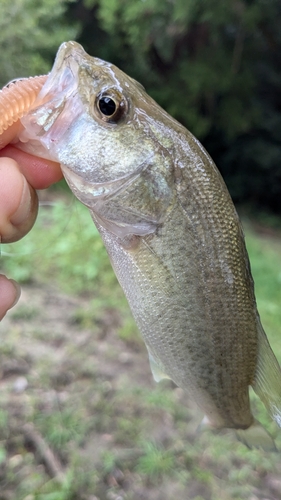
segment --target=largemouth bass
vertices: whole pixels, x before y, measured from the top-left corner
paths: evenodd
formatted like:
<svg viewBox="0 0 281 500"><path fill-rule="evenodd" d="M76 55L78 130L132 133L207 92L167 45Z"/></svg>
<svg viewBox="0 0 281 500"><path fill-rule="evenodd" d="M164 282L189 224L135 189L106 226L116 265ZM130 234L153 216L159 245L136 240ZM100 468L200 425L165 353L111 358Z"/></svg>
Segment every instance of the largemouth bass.
<svg viewBox="0 0 281 500"><path fill-rule="evenodd" d="M281 427L281 371L262 327L256 305L253 282L241 224L225 184L212 160L196 138L155 103L146 93L143 87L112 64L90 56L76 42L67 42L60 47L52 70L38 97L39 104L22 119L25 130L21 137L30 152L60 162L65 177L72 191L89 209L106 247L117 277L125 293L147 348L153 374L156 381L169 377L194 400L203 411L211 428L235 428L247 444L268 448L274 447L272 439L254 419L249 403L249 385L253 388L277 423Z"/></svg>

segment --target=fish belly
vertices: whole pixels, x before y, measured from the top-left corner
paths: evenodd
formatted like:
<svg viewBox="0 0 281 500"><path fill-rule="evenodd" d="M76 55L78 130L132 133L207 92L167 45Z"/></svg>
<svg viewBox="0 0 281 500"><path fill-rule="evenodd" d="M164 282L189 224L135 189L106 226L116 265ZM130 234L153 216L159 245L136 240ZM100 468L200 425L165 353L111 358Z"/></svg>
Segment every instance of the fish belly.
<svg viewBox="0 0 281 500"><path fill-rule="evenodd" d="M244 429L250 426L253 420L250 410L248 388L254 378L257 348L257 339L255 309L252 293L243 282L248 279L244 263L240 271L232 257L218 258L218 254L223 254L220 241L217 249L206 244L198 246L200 235L184 216L179 217L174 213L157 234L141 238L131 248L117 237L100 227L100 231L118 279L127 297L131 309L149 352L159 369L192 397L207 416L213 427L232 427ZM243 285L243 293L237 297L237 289ZM171 240L171 235L182 234L181 238Z"/></svg>

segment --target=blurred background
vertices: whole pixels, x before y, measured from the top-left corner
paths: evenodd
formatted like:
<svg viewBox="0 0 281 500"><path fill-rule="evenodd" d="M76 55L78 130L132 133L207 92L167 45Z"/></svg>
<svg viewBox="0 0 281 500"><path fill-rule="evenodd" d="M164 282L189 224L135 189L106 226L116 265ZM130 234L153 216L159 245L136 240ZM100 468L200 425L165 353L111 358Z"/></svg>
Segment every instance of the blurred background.
<svg viewBox="0 0 281 500"><path fill-rule="evenodd" d="M75 202L63 186L40 194L41 208L38 221L30 234L19 243L2 246L0 269L21 283L23 288L22 300L0 325L0 500L171 500L176 498L202 500L281 500L281 455L248 449L227 432L219 435L196 431L202 415L180 389L167 380L156 386L152 379L145 349L97 232L86 209ZM88 53L114 63L143 84L150 95L199 139L214 159L243 218L261 318L277 356L281 361L281 241L280 224L281 202L281 0L69 0L0 0L0 86L15 78L49 72L60 42L76 39ZM251 395L254 414L273 435L281 449L281 434L255 396Z"/></svg>
<svg viewBox="0 0 281 500"><path fill-rule="evenodd" d="M235 201L281 213L281 166L280 162L281 98L281 32L280 27L281 5L279 0L234 0L229 3L224 0L69 0L15 0L12 4L7 0L0 0L0 26L1 70L0 81L2 85L14 77L44 73L50 69L59 44L64 40L76 39L91 54L114 63L141 82L158 103L196 135L214 158L224 177Z"/></svg>

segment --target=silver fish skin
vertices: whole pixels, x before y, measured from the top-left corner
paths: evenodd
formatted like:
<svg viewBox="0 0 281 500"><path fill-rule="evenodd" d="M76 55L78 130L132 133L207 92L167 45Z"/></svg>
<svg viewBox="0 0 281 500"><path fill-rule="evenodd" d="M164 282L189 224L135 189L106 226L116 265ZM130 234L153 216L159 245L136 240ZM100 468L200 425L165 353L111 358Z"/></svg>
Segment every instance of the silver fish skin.
<svg viewBox="0 0 281 500"><path fill-rule="evenodd" d="M104 242L115 272L127 298L146 345L155 379L170 378L194 400L203 411L212 427L225 427L243 430L254 429L244 440L247 444L270 448L274 446L271 439L253 418L249 401L249 386L253 387L277 423L281 426L281 371L262 328L256 305L253 282L241 224L225 184L213 161L196 138L155 103L146 93L142 86L113 65L88 55L76 42L67 42L60 47L54 66L33 108L22 120L25 129L21 137L26 149L60 162L66 179L77 198L89 208Z"/></svg>

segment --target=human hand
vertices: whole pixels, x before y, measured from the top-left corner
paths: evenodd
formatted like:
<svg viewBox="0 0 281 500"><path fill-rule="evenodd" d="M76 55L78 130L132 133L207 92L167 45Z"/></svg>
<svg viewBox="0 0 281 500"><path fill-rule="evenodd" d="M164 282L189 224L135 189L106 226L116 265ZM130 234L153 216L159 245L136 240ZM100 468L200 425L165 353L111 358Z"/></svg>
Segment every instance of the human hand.
<svg viewBox="0 0 281 500"><path fill-rule="evenodd" d="M35 189L42 189L47 187L61 179L62 174L58 163L33 156L18 149L9 143L17 136L21 124L17 122L0 136L0 242L4 243L8 243L16 241L26 235L33 225L36 219L38 208L38 199ZM15 282L0 274L0 320L4 317L6 313L17 301L20 295L20 288Z"/></svg>

